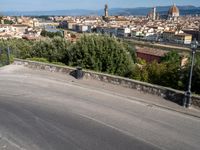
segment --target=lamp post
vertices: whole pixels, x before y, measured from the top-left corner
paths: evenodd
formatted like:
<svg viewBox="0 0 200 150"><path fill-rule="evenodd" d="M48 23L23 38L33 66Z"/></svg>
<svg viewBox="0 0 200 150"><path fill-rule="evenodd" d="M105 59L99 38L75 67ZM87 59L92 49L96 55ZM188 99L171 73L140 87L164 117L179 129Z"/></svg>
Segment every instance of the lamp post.
<svg viewBox="0 0 200 150"><path fill-rule="evenodd" d="M192 102L191 97L191 87L192 81L193 69L194 65L195 57L196 50L198 46L198 43L195 38L194 42L193 40L191 44L192 56L192 60L190 69L189 78L188 88L184 96L183 102L183 106L187 108L188 108L190 107Z"/></svg>
<svg viewBox="0 0 200 150"><path fill-rule="evenodd" d="M10 63L10 48L8 46L7 51L7 65L11 64Z"/></svg>

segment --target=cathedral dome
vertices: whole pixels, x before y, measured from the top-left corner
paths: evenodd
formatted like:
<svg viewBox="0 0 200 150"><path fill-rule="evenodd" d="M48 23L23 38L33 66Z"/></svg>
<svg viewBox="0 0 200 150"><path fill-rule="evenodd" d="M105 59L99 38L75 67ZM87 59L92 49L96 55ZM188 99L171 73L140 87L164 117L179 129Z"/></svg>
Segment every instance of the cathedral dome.
<svg viewBox="0 0 200 150"><path fill-rule="evenodd" d="M178 17L179 15L179 10L177 6L173 5L170 9L169 8L168 15L174 17Z"/></svg>

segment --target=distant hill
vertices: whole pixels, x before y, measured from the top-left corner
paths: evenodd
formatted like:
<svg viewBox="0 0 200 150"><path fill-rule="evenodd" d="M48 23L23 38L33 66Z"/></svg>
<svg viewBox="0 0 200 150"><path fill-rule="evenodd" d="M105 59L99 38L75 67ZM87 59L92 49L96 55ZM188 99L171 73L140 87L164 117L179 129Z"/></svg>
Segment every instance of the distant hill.
<svg viewBox="0 0 200 150"><path fill-rule="evenodd" d="M14 11L10 12L1 12L1 14L3 14L7 16L47 16L63 16L67 15L72 16L79 16L98 15L103 15L103 9L95 11L95 10L77 9L73 9L69 10L64 10L46 11L33 11L25 12L27 11L21 12ZM149 7L140 7L136 8L113 8L109 9L109 14L112 15L125 15L123 16L132 15L137 15L142 16L146 15L150 12L151 8ZM200 7L190 6L178 6L178 7L180 10L180 14L183 15L189 15L200 14ZM157 12L159 12L161 14L167 14L168 11L171 6L161 6L157 7Z"/></svg>
<svg viewBox="0 0 200 150"><path fill-rule="evenodd" d="M142 15L142 16L146 15L150 12L152 8L148 7L140 7L138 8L119 8L111 9L110 12L111 15ZM190 6L178 6L178 7L180 11L180 15L189 15L200 14L200 7ZM157 8L157 12L161 14L167 14L169 9L172 6L160 6L158 7Z"/></svg>
<svg viewBox="0 0 200 150"><path fill-rule="evenodd" d="M89 15L94 11L89 10L79 9L74 9L72 10L62 10L46 11L16 11L4 12L0 13L7 16L62 16L66 15L73 16L84 15L82 16Z"/></svg>

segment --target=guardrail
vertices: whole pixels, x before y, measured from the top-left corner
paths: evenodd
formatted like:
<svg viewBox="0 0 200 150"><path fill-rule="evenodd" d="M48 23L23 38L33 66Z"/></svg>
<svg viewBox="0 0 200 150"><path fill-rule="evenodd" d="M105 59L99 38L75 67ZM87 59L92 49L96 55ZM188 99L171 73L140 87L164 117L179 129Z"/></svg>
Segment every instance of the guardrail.
<svg viewBox="0 0 200 150"><path fill-rule="evenodd" d="M134 89L146 93L160 96L166 99L174 102L180 105L182 105L183 98L185 93L186 92L177 90L170 88L160 86L142 82L130 79L112 75L97 72L85 70L83 70L85 79L89 79L96 80L108 83L119 85L123 87ZM77 69L76 68L51 64L39 62L24 60L18 59L14 59L14 64L19 65L23 65L30 68L46 70L46 71L63 73L71 75L71 73L75 71ZM196 107L200 108L200 96L196 95L192 95L192 105Z"/></svg>

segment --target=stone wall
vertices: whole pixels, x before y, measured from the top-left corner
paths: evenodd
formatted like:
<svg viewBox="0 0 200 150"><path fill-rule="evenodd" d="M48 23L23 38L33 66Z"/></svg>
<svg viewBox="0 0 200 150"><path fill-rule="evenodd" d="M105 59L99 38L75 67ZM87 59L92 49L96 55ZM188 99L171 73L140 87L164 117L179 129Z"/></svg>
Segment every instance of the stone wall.
<svg viewBox="0 0 200 150"><path fill-rule="evenodd" d="M165 87L154 85L147 83L142 82L121 77L112 75L95 72L86 70L82 70L84 71L84 78L88 79L97 80L108 83L119 85L124 87L129 88L135 89L142 92L160 96L166 99L174 102L180 105L182 105L182 101L184 96L184 92ZM36 69L40 69L52 72L58 72L72 75L72 71L73 72L77 69L72 67L61 66L45 63L38 62L25 60L17 59L15 59L14 64L19 65L23 65L30 68ZM196 96L194 95L192 96L193 106L200 108L200 96Z"/></svg>

